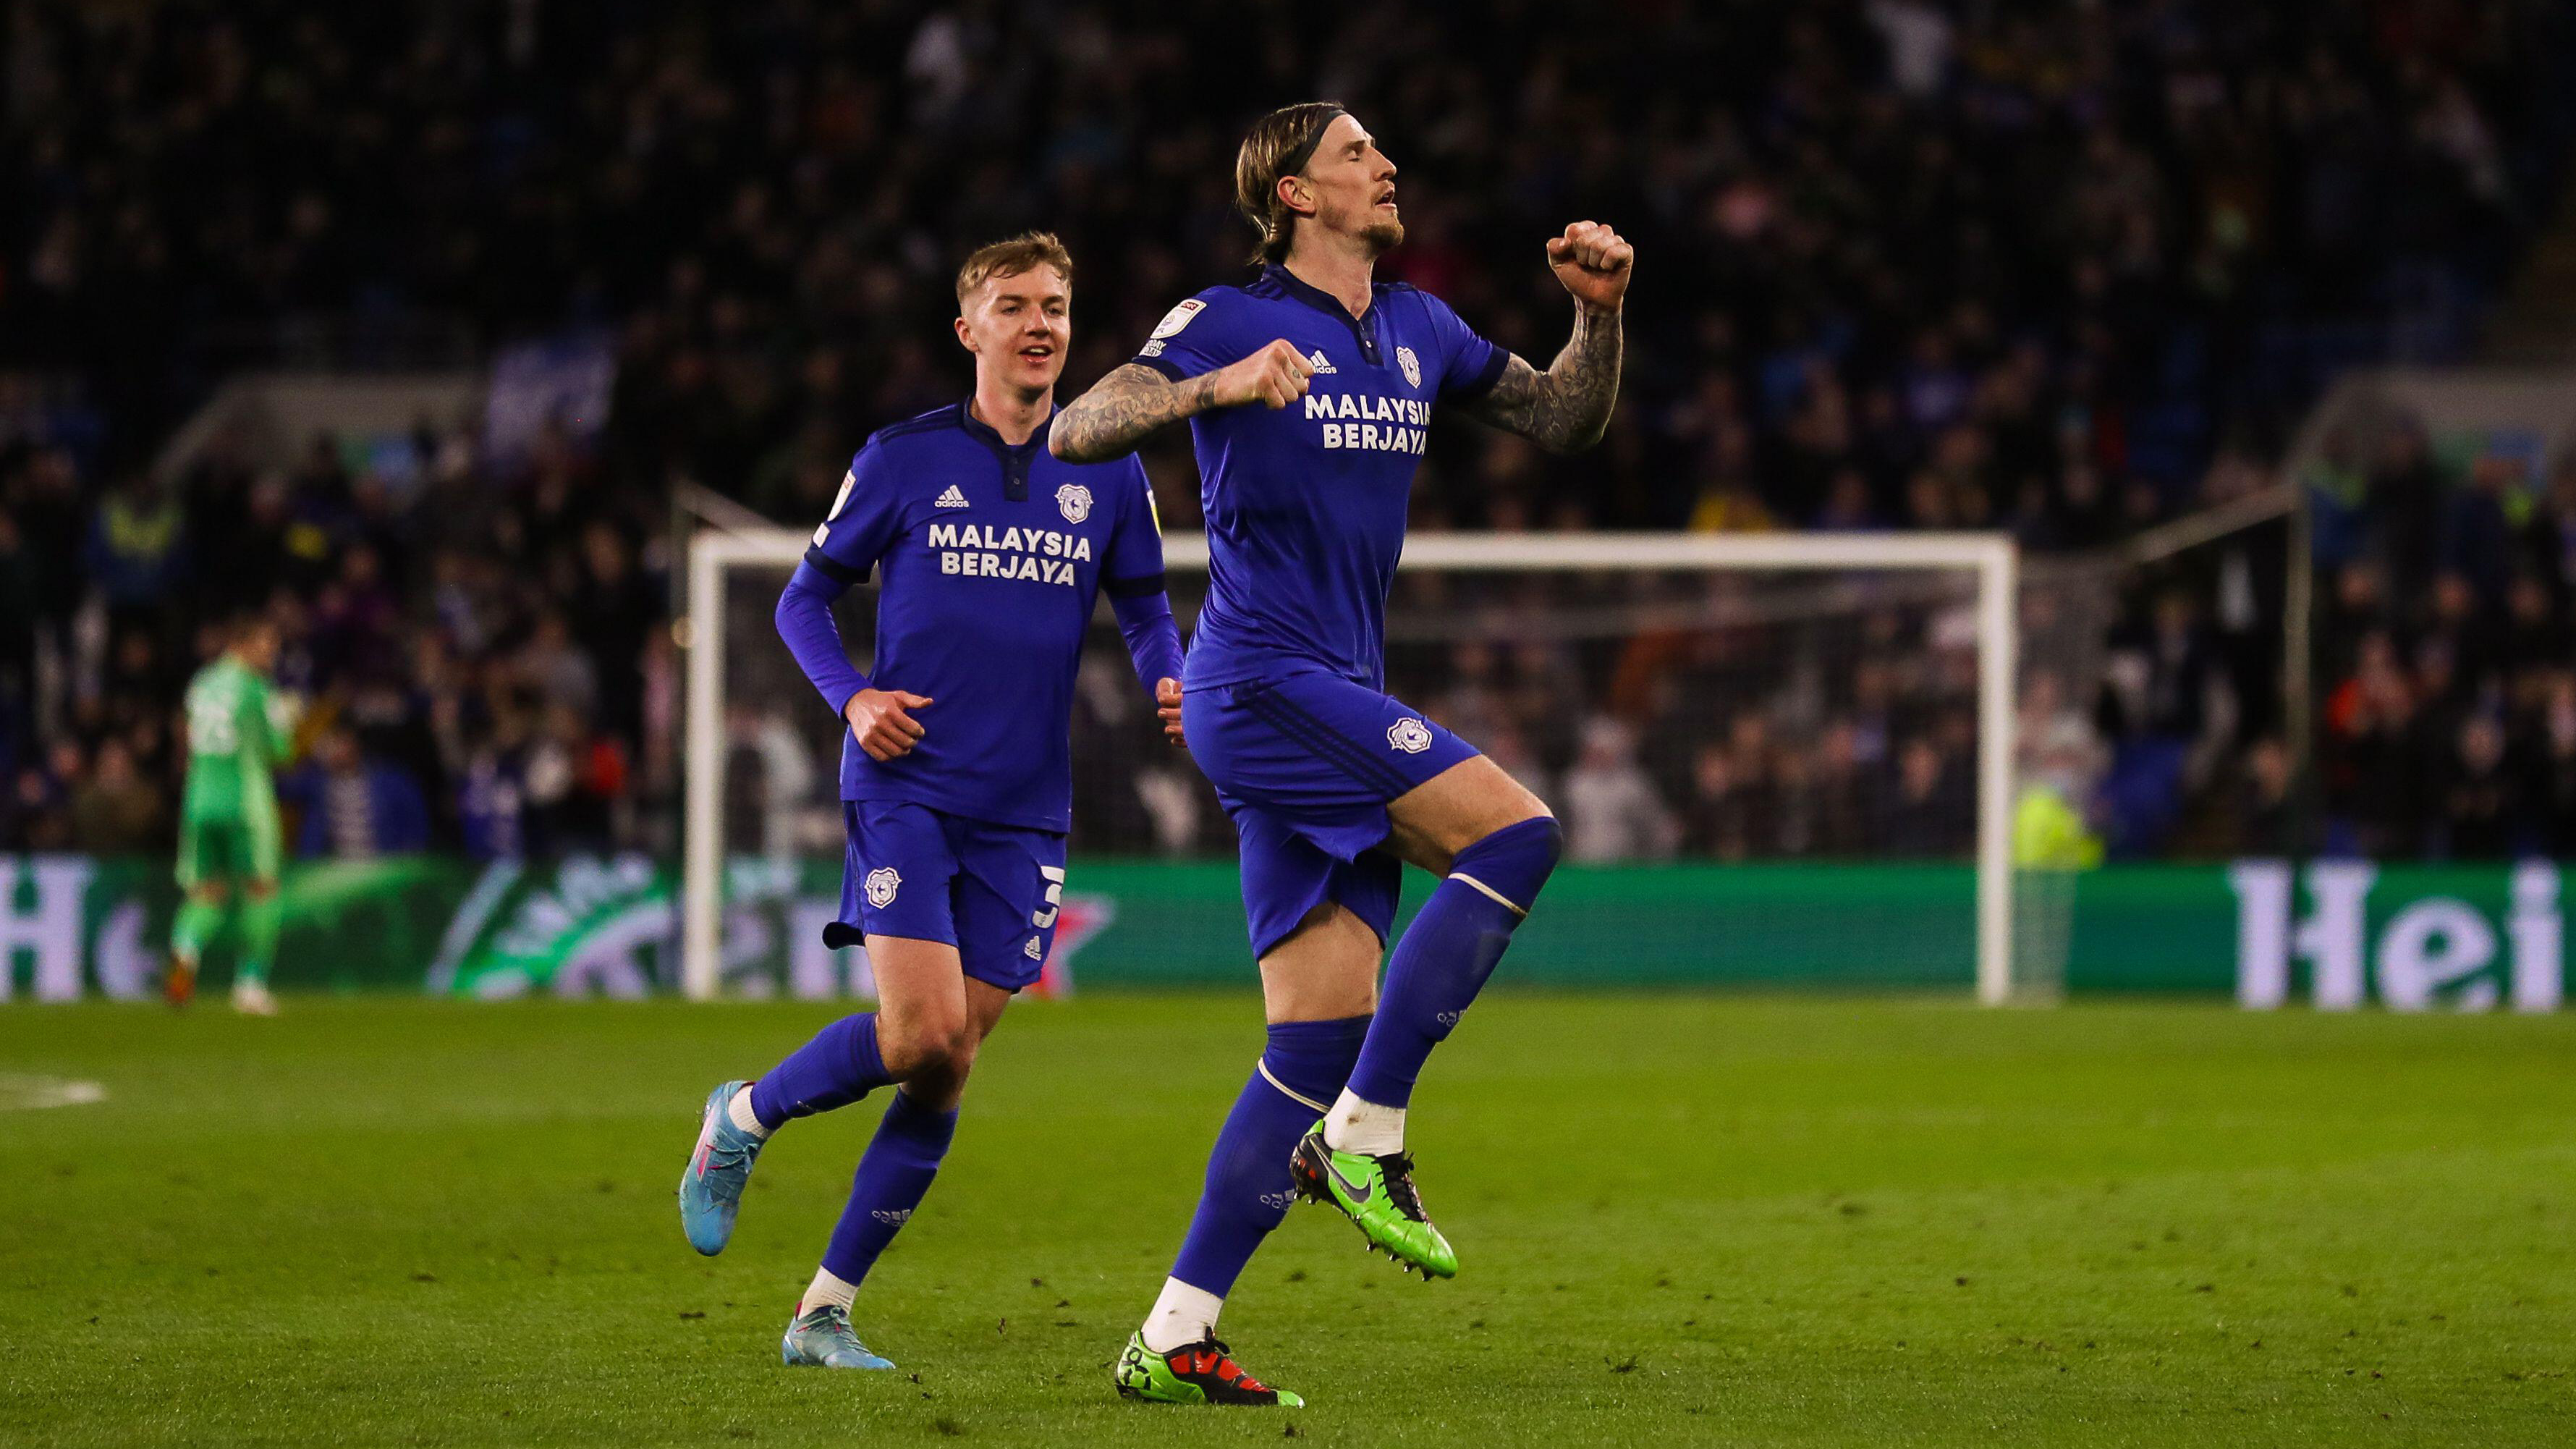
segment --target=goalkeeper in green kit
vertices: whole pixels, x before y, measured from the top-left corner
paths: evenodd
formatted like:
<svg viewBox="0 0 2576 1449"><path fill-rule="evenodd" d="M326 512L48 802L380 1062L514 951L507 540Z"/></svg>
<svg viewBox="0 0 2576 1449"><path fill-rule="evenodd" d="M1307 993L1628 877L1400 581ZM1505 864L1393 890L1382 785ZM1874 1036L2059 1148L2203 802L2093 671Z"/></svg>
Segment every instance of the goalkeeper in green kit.
<svg viewBox="0 0 2576 1449"><path fill-rule="evenodd" d="M192 679L185 698L188 763L181 817L177 880L185 895L173 927L164 993L175 1006L191 998L203 949L237 916L239 929L232 1004L245 1014L274 1015L278 1007L266 983L280 932L281 831L271 771L291 754L294 708L291 700L274 689L269 678L279 647L276 626L256 617L237 627L228 646Z"/></svg>

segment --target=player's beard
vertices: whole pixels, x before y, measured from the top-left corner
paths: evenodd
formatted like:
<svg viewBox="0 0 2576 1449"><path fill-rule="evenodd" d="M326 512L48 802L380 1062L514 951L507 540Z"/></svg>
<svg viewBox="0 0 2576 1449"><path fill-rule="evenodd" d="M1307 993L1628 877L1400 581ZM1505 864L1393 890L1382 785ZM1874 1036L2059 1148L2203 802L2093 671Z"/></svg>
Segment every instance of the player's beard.
<svg viewBox="0 0 2576 1449"><path fill-rule="evenodd" d="M1361 239L1370 249L1372 255L1380 255L1400 245L1404 239L1404 226L1399 219L1372 220L1360 233Z"/></svg>

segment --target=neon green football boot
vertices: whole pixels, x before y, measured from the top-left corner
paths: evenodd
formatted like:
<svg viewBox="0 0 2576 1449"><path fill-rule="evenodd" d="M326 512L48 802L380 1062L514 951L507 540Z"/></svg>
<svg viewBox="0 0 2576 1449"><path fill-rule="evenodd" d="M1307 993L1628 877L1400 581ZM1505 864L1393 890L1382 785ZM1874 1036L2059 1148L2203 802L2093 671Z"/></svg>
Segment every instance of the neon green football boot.
<svg viewBox="0 0 2576 1449"><path fill-rule="evenodd" d="M1421 1272L1425 1280L1455 1277L1458 1265L1453 1248L1427 1216L1412 1179L1412 1161L1408 1152L1374 1156L1334 1150L1325 1144L1321 1120L1298 1144L1291 1161L1292 1182L1303 1197L1339 1208L1361 1229L1373 1251L1384 1251L1404 1269Z"/></svg>
<svg viewBox="0 0 2576 1449"><path fill-rule="evenodd" d="M1302 1407L1305 1401L1296 1393L1266 1385L1241 1369L1224 1344L1210 1337L1163 1354L1146 1348L1140 1331L1133 1336L1115 1363L1114 1378L1120 1395L1160 1403Z"/></svg>

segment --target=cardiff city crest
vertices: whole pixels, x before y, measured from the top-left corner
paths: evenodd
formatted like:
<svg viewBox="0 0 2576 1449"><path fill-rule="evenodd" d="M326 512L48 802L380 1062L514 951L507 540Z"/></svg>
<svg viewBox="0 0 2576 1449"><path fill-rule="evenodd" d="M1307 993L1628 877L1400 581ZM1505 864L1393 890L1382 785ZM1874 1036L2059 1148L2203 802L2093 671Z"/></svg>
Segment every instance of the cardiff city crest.
<svg viewBox="0 0 2576 1449"><path fill-rule="evenodd" d="M1409 386L1419 387L1421 383L1421 371L1417 355L1410 347L1400 346L1396 349L1399 366Z"/></svg>
<svg viewBox="0 0 2576 1449"><path fill-rule="evenodd" d="M1080 524L1087 518L1092 506L1092 494L1085 485L1067 483L1057 490L1056 500L1064 517L1071 523Z"/></svg>
<svg viewBox="0 0 2576 1449"><path fill-rule="evenodd" d="M895 898L901 882L898 872L890 867L882 867L870 871L864 881L865 896L871 906L882 909L890 904Z"/></svg>

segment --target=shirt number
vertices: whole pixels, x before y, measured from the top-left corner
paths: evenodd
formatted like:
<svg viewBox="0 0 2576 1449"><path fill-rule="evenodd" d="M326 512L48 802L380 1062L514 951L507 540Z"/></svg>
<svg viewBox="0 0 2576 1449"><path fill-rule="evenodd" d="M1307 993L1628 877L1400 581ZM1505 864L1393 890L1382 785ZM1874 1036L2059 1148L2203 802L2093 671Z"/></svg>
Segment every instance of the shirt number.
<svg viewBox="0 0 2576 1449"><path fill-rule="evenodd" d="M1040 873L1048 882L1045 892L1043 908L1032 913L1032 925L1042 930L1052 926L1059 916L1066 871L1061 867L1039 866Z"/></svg>

